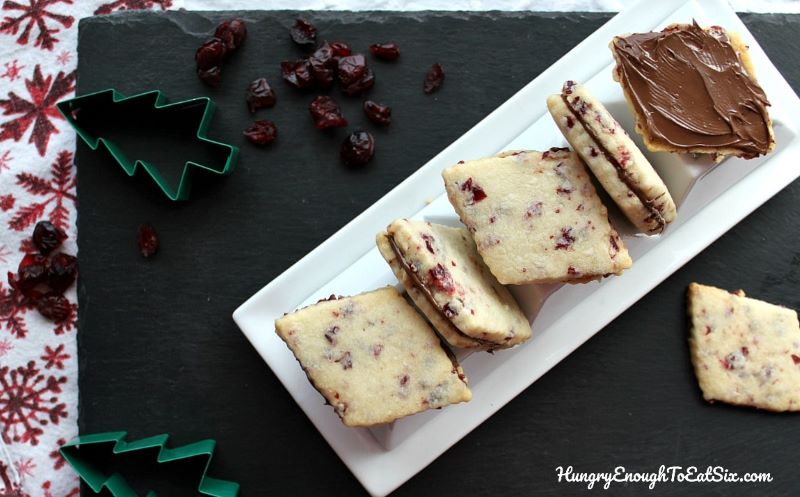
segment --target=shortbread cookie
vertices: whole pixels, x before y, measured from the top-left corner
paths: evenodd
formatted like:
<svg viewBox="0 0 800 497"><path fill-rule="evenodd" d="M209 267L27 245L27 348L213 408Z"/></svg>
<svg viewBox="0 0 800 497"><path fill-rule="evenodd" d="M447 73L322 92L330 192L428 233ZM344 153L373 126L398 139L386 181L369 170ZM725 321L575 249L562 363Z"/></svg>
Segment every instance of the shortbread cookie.
<svg viewBox="0 0 800 497"><path fill-rule="evenodd" d="M498 282L480 258L473 241L467 230L419 221L400 219L390 224L385 232L379 233L376 240L379 250L414 301L446 341L457 347L484 347L490 349L511 347L531 338L531 328L529 322L508 290Z"/></svg>
<svg viewBox="0 0 800 497"><path fill-rule="evenodd" d="M585 87L572 81L568 81L564 84L561 95L551 95L547 101L548 108L557 125L569 143L589 167L603 187L632 223L640 230L647 233L662 232L666 225L675 219L676 207L665 185L652 166L624 130L602 104L591 95Z"/></svg>
<svg viewBox="0 0 800 497"><path fill-rule="evenodd" d="M688 311L691 322L689 343L695 372L704 397L709 402L718 401L776 411L800 411L800 327L796 311L746 297L741 290L734 294L717 288L692 283L688 290Z"/></svg>
<svg viewBox="0 0 800 497"><path fill-rule="evenodd" d="M546 152L526 151L505 152L493 157L460 163L442 172L449 200L476 242L478 252L501 284L569 282L584 282L621 272L633 264L619 236L609 223L606 208L601 202L579 157L567 149L552 149Z"/></svg>
<svg viewBox="0 0 800 497"><path fill-rule="evenodd" d="M391 286L351 297L340 297L322 301L275 320L276 331L294 354L312 384L324 397L347 426L374 426L428 409L471 400L471 393L466 384L466 378L454 357L443 348L440 340L421 315Z"/></svg>
<svg viewBox="0 0 800 497"><path fill-rule="evenodd" d="M695 24L672 24L661 32L638 33L615 37L609 45L617 63L613 73L614 79L620 82L626 97L636 116L636 131L642 135L648 150L713 154L717 160L729 155L752 158L769 153L774 148L775 140L767 108L770 104L763 90L758 84L746 46L737 34L716 26L703 29Z"/></svg>

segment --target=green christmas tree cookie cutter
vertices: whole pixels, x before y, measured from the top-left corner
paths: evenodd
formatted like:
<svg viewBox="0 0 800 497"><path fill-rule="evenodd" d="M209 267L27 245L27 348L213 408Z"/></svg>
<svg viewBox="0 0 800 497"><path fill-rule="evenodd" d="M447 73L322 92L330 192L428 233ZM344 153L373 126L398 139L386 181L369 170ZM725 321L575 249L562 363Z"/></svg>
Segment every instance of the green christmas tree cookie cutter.
<svg viewBox="0 0 800 497"><path fill-rule="evenodd" d="M112 88L76 97L56 104L59 111L80 137L95 152L101 147L108 151L129 177L133 177L141 166L168 198L174 201L188 199L191 188L191 171L196 169L224 176L232 172L238 156L238 147L206 138L206 132L214 112L214 104L209 97L199 97L172 103L158 90L150 91L126 97ZM106 131L103 124L114 123L135 128L130 132L142 131L154 125L165 126L172 124L186 132L186 136L208 148L210 152L225 158L219 161L224 164L219 168L189 160L185 161L176 188L164 176L158 166L135 157L130 158L116 140L100 136ZM155 121L130 124L126 116L121 116L120 108L129 113L153 114ZM187 114L195 118L199 117L199 123L195 126L187 119Z"/></svg>
<svg viewBox="0 0 800 497"><path fill-rule="evenodd" d="M175 448L166 448L168 435L162 434L131 442L124 441L127 432L109 432L99 434L81 435L61 446L60 452L63 457L73 468L94 493L100 493L105 487L114 497L139 497L118 472L108 475L99 470L90 458L80 451L81 446L104 444L113 444L112 451L114 455L154 448L158 448L157 463L166 463L194 457L206 457L207 459L198 489L200 494L216 497L236 497L240 487L238 483L214 478L207 476L216 443L212 438ZM146 497L157 497L156 492L150 491Z"/></svg>

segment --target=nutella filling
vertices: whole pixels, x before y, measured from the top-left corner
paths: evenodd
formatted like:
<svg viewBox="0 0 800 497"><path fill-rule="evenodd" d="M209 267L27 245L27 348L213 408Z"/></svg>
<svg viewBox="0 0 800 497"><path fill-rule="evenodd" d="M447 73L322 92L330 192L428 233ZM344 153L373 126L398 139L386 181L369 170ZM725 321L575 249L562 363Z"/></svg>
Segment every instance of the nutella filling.
<svg viewBox="0 0 800 497"><path fill-rule="evenodd" d="M402 255L400 250L394 240L393 236L387 234L387 237L394 253L407 275L410 277L416 289L420 291L443 319L450 324L453 329L460 335L468 339L493 348L497 347L496 343L486 340L470 336L464 333L454 324L449 316L444 312L422 280L420 278L417 272L413 270L411 266Z"/></svg>
<svg viewBox="0 0 800 497"><path fill-rule="evenodd" d="M748 74L724 30L714 27L707 31L700 28L695 21L691 26L672 28L660 32L640 33L614 39L613 46L618 59L617 71L639 116L645 120L650 138L678 149L707 148L731 148L738 151L737 155L748 158L768 153L772 143L766 106L770 105L764 92Z"/></svg>
<svg viewBox="0 0 800 497"><path fill-rule="evenodd" d="M655 204L656 200L661 197L663 193L654 199L650 199L639 187L637 183L631 178L627 171L619 162L614 155L609 152L585 120L583 114L577 109L569 101L566 95L562 93L562 99L567 108L577 120L606 159L616 169L618 177L639 200L645 208L650 214L644 222L655 221L658 226L657 230L663 230L666 224L660 209Z"/></svg>

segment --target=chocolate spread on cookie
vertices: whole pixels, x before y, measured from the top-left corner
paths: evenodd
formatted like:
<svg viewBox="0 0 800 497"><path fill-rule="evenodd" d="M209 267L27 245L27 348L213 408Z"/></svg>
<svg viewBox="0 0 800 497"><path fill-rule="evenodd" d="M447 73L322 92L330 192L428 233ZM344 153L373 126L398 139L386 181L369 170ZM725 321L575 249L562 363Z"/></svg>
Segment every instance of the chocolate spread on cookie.
<svg viewBox="0 0 800 497"><path fill-rule="evenodd" d="M436 301L433 295L420 278L417 271L413 270L411 265L405 259L402 255L400 250L392 236L387 234L387 238L394 253L407 275L411 278L415 286L425 297L429 302L438 312L443 319L450 324L452 328L464 337L477 342L492 349L497 348L497 344L489 341L469 336L462 332L451 320Z"/></svg>
<svg viewBox="0 0 800 497"><path fill-rule="evenodd" d="M616 169L618 177L639 200L640 202L650 214L645 220L645 222L655 221L658 227L654 231L663 231L667 223L662 214L663 204L655 202L664 195L663 193L655 198L651 198L641 189L636 181L632 178L626 168L622 166L615 156L605 147L593 130L587 123L582 112L574 104L578 102L579 97L576 96L573 102L570 102L568 98L571 86L575 84L569 80L565 85L561 96L563 101L567 108L578 121L608 162Z"/></svg>
<svg viewBox="0 0 800 497"><path fill-rule="evenodd" d="M716 27L704 30L695 23L689 26L673 27L660 32L641 33L613 39L613 47L618 59L617 70L621 81L625 86L640 118L644 119L651 139L679 149L690 149L699 147L736 149L741 157L749 158L768 153L772 144L767 111L768 101L764 92L748 74L724 30Z"/></svg>

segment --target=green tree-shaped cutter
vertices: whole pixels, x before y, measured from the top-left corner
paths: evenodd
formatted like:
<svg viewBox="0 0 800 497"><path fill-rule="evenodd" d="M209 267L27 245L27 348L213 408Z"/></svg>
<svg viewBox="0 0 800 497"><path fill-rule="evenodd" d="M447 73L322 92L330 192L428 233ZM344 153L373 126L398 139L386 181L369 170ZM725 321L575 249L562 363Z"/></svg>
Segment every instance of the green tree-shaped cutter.
<svg viewBox="0 0 800 497"><path fill-rule="evenodd" d="M168 435L162 434L131 442L124 441L127 432L109 432L97 434L82 435L61 446L60 453L94 492L99 494L105 487L114 497L139 497L118 472L108 475L99 470L80 448L81 446L101 444L113 444L112 453L116 455L140 450L158 448L157 463L165 463L195 457L206 457L207 459L198 489L200 494L216 497L236 497L239 490L239 483L212 478L207 475L216 443L212 438L175 448L166 448ZM157 497L156 492L150 491L146 497Z"/></svg>
<svg viewBox="0 0 800 497"><path fill-rule="evenodd" d="M227 175L232 172L238 157L238 148L234 146L206 138L206 132L214 112L214 104L209 97L199 97L172 103L158 90L150 91L126 97L114 89L107 89L58 102L56 106L60 112L82 140L94 151L101 147L107 150L129 177L133 177L139 168L143 168L170 200L188 200L191 188L191 171L195 168L219 175ZM92 133L80 122L81 109L90 109L94 112L102 113L111 118L116 117L114 106L123 102L131 103L132 100L151 107L158 112L171 113L179 113L198 106L204 106L202 116L196 128L196 139L214 147L222 147L227 157L221 169L187 160L184 164L177 187L173 189L161 173L156 165L137 159L129 159L123 150L113 141L99 136L102 130ZM185 124L190 127L193 122Z"/></svg>

